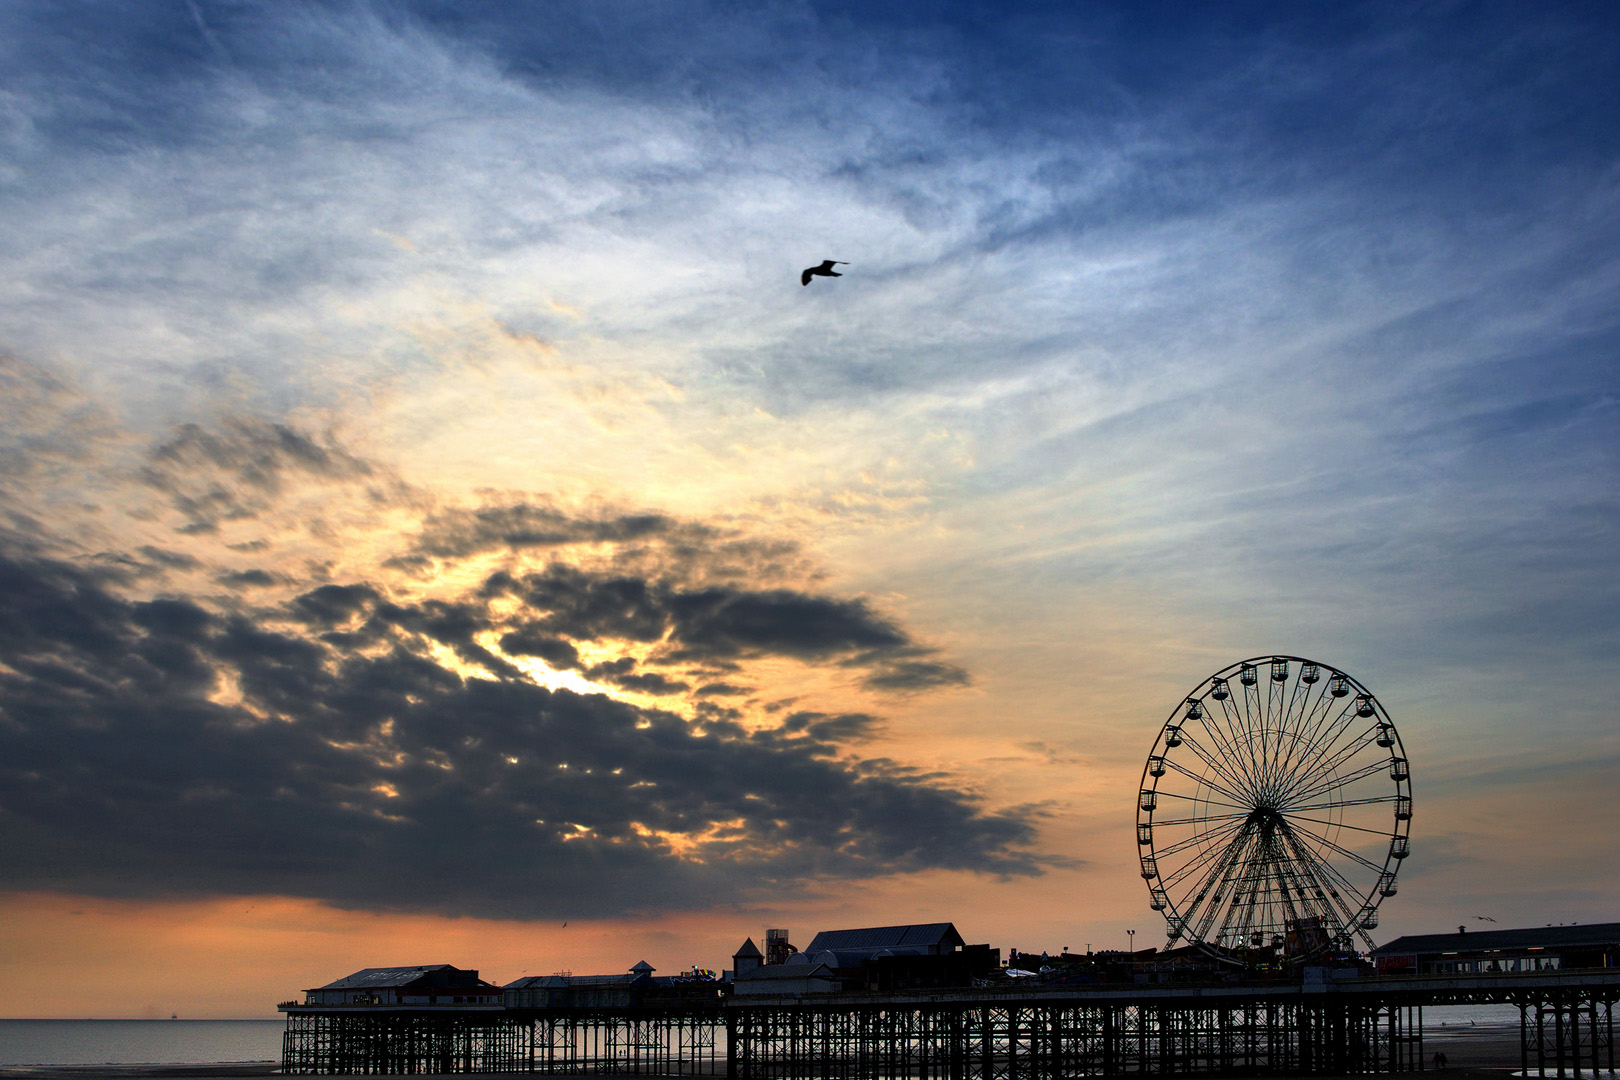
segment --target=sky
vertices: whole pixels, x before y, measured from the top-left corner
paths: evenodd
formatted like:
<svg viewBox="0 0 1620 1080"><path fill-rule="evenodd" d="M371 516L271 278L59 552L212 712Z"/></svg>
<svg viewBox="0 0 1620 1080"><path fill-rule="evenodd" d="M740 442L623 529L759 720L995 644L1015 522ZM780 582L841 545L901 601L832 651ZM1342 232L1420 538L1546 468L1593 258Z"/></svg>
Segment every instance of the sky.
<svg viewBox="0 0 1620 1080"><path fill-rule="evenodd" d="M1246 656L1302 655L1361 680L1397 724L1412 767L1412 848L1376 936L1618 918L1620 618L1620 17L1610 4L1097 4L16 2L0 7L0 954L0 1016L248 1016L363 966L453 962L501 983L525 974L717 967L762 932L953 920L968 941L1030 950L1164 944L1136 863L1136 786L1161 724L1205 677ZM850 265L801 287L799 271L829 257Z"/></svg>

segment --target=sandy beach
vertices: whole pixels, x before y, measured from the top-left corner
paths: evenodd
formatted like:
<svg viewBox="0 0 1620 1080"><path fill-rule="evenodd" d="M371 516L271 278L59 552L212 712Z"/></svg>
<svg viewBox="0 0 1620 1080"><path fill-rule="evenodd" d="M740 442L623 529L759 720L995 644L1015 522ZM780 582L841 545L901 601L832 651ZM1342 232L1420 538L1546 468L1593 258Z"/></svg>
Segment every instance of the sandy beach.
<svg viewBox="0 0 1620 1080"><path fill-rule="evenodd" d="M1472 1029L1467 1034L1431 1033L1425 1038L1424 1050L1427 1064L1437 1051L1446 1054L1449 1066L1444 1070L1380 1075L1435 1080L1503 1080L1520 1069L1518 1031L1492 1028ZM279 1074L278 1066L270 1063L225 1063L213 1064L100 1066L82 1065L38 1066L0 1068L0 1080L241 1080ZM453 1074L456 1080L477 1080L481 1077L508 1077L512 1074L461 1074ZM363 1080L387 1080L391 1078L371 1076ZM592 1073L593 1078L608 1074Z"/></svg>

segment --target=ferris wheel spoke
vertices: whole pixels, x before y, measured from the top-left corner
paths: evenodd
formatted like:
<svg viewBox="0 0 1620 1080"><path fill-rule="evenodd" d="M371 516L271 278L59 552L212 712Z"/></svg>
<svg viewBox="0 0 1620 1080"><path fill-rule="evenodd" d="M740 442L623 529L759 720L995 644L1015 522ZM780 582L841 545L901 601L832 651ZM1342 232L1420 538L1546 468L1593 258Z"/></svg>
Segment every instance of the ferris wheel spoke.
<svg viewBox="0 0 1620 1080"><path fill-rule="evenodd" d="M1316 733L1320 731L1330 712L1335 699L1329 694L1325 686L1318 690L1314 701L1304 717L1301 727L1302 734L1308 733L1307 741L1314 738Z"/></svg>
<svg viewBox="0 0 1620 1080"><path fill-rule="evenodd" d="M1317 857L1301 839L1290 830L1289 841L1301 858L1315 868L1319 881L1319 887L1323 888L1329 902L1339 914L1343 925L1347 930L1356 922L1363 906L1360 891L1328 862ZM1350 905L1353 900L1357 906L1353 911Z"/></svg>
<svg viewBox="0 0 1620 1080"><path fill-rule="evenodd" d="M1200 706L1197 722L1202 730L1208 734L1212 744L1228 759L1236 760L1238 756L1237 751L1237 744L1230 732L1217 722L1214 712L1205 703ZM1189 721L1183 717L1183 730Z"/></svg>
<svg viewBox="0 0 1620 1080"><path fill-rule="evenodd" d="M1176 887L1189 877L1201 873L1211 863L1217 861L1230 846L1229 844L1221 847L1215 847L1202 851L1167 875L1163 875L1161 879L1166 890Z"/></svg>
<svg viewBox="0 0 1620 1080"><path fill-rule="evenodd" d="M1190 796L1158 788L1155 793L1160 797L1177 799L1188 802L1192 802L1204 805L1223 807L1227 807L1238 810L1245 810L1249 809L1241 804L1225 803L1200 796Z"/></svg>
<svg viewBox="0 0 1620 1080"><path fill-rule="evenodd" d="M1354 703L1350 702L1342 708L1338 717L1311 742L1287 778L1288 786L1296 786L1302 770L1308 773L1314 770L1322 760L1336 760L1343 754L1343 747L1338 751L1327 753L1353 725L1358 718L1355 712ZM1364 739L1377 727L1373 724L1360 738ZM1359 740L1352 740L1351 746L1359 750Z"/></svg>
<svg viewBox="0 0 1620 1080"><path fill-rule="evenodd" d="M1293 862L1285 846L1275 834L1272 839L1272 859L1273 879L1276 885L1274 907L1280 910L1284 926L1300 917L1300 903L1304 895L1293 866Z"/></svg>
<svg viewBox="0 0 1620 1080"><path fill-rule="evenodd" d="M1254 751L1254 739L1235 704L1232 696L1229 691L1227 698L1219 702L1228 726L1233 732L1243 750L1243 757L1247 758L1250 775L1259 775L1259 760ZM1234 757L1234 766L1240 770L1243 766L1243 758ZM1240 736L1236 735L1240 727L1244 733Z"/></svg>
<svg viewBox="0 0 1620 1080"><path fill-rule="evenodd" d="M1302 740L1306 748L1305 752L1300 755L1301 760L1307 758L1320 745L1323 733L1328 729L1343 715L1343 710L1336 716L1333 711L1335 700L1325 686L1319 693L1315 703L1302 723L1300 728Z"/></svg>
<svg viewBox="0 0 1620 1080"><path fill-rule="evenodd" d="M1241 856L1252 836L1252 830L1245 829L1237 841L1227 847L1222 860L1204 877L1199 895L1210 899L1197 923L1195 931L1199 939L1205 938L1211 925L1223 908L1223 904L1229 904L1231 880L1241 861ZM1191 909L1183 924L1192 920Z"/></svg>
<svg viewBox="0 0 1620 1080"><path fill-rule="evenodd" d="M1206 801L1213 805L1229 806L1242 809L1252 805L1252 800L1247 800L1224 787L1210 782L1206 776L1192 772L1178 763L1166 758L1164 762L1165 766L1183 775L1200 785L1206 786L1237 802L1230 803L1221 803L1214 800L1207 800L1197 796L1187 796L1160 790L1161 795L1198 801Z"/></svg>
<svg viewBox="0 0 1620 1080"><path fill-rule="evenodd" d="M1275 786L1279 778L1287 771L1299 742L1300 735L1303 729L1309 700L1309 686L1295 679L1288 695L1288 703L1282 711L1278 731L1276 762L1268 780L1268 786ZM1282 684L1273 682L1273 690L1280 696Z"/></svg>
<svg viewBox="0 0 1620 1080"><path fill-rule="evenodd" d="M1251 730L1257 730L1263 733L1267 725L1267 721L1260 696L1256 687L1244 684L1243 689L1245 715L1249 718ZM1261 766L1262 772L1266 763L1266 758L1264 752L1264 743L1263 738L1260 743L1261 755Z"/></svg>
<svg viewBox="0 0 1620 1080"><path fill-rule="evenodd" d="M1336 867L1331 862L1314 851L1307 840L1299 834L1299 830L1290 830L1293 841L1299 844L1302 852L1313 860L1320 869L1338 889L1352 897L1359 898L1362 891Z"/></svg>
<svg viewBox="0 0 1620 1080"><path fill-rule="evenodd" d="M1278 904L1284 916L1283 923L1285 927L1301 918L1301 912L1310 906L1308 902L1309 892L1304 888L1292 857L1282 842L1274 838L1274 867L1278 896Z"/></svg>
<svg viewBox="0 0 1620 1080"><path fill-rule="evenodd" d="M1234 760L1240 759L1244 740L1238 730L1228 700L1216 700L1215 704L1220 707L1218 713L1208 700L1202 700L1203 723L1205 727L1219 731L1221 740Z"/></svg>
<svg viewBox="0 0 1620 1080"><path fill-rule="evenodd" d="M1234 879L1239 868L1235 863L1228 867L1218 887L1223 895L1223 900L1206 909L1205 915L1196 928L1198 939L1205 942L1223 943L1228 934L1235 933L1234 921L1241 925L1246 909L1240 899L1244 895L1241 883ZM1209 933L1215 929L1215 935L1212 940ZM1216 928L1217 917L1220 923Z"/></svg>
<svg viewBox="0 0 1620 1080"><path fill-rule="evenodd" d="M1244 843L1243 837L1247 830L1240 823L1235 835L1227 835L1208 847L1201 850L1194 856L1162 878L1163 884L1167 891L1182 885L1187 879L1203 875L1208 867L1226 857L1238 846Z"/></svg>
<svg viewBox="0 0 1620 1080"><path fill-rule="evenodd" d="M1330 803L1319 803L1304 805L1285 804L1281 809L1286 814L1290 814L1300 811L1311 811L1335 809L1341 807L1392 803L1397 802L1400 796L1396 795L1382 796L1343 800Z"/></svg>
<svg viewBox="0 0 1620 1080"><path fill-rule="evenodd" d="M1258 733L1257 746L1260 759L1260 768L1256 778L1256 787L1264 784L1272 765L1272 749L1270 744L1272 727L1269 693L1258 690L1258 675L1257 686L1247 689L1246 700L1253 708L1253 712L1258 721L1257 729Z"/></svg>
<svg viewBox="0 0 1620 1080"><path fill-rule="evenodd" d="M1219 870L1219 876L1214 885L1215 900L1207 909L1197 928L1198 937L1205 941L1218 913L1221 918L1221 935L1226 933L1243 890L1239 880L1247 863L1244 855L1256 837L1253 827L1244 829L1242 835L1227 850L1227 856Z"/></svg>
<svg viewBox="0 0 1620 1080"><path fill-rule="evenodd" d="M1346 706L1340 715L1325 729L1315 735L1277 783L1284 789L1297 785L1302 776L1307 776L1333 767L1345 750L1345 746L1332 750L1351 725L1345 720L1355 721L1354 710Z"/></svg>
<svg viewBox="0 0 1620 1080"><path fill-rule="evenodd" d="M1342 791L1351 785L1387 769L1391 758L1379 754L1366 764L1359 766L1355 771L1340 775L1335 770L1350 762L1354 755L1335 765L1332 770L1320 769L1283 795L1288 800L1309 799L1317 797L1330 790Z"/></svg>
<svg viewBox="0 0 1620 1080"><path fill-rule="evenodd" d="M1346 721L1354 719L1354 701L1346 701L1335 713L1331 704L1321 713L1306 742L1303 750L1297 755L1291 773L1314 762L1336 742L1347 725ZM1335 699L1324 693L1324 698L1331 702Z"/></svg>
<svg viewBox="0 0 1620 1080"><path fill-rule="evenodd" d="M1248 940L1253 931L1255 923L1258 887L1256 859L1249 859L1236 883L1237 891L1233 898L1233 911L1238 917L1235 928L1240 940ZM1223 923L1223 932L1227 927ZM1243 897L1247 897L1246 904Z"/></svg>
<svg viewBox="0 0 1620 1080"><path fill-rule="evenodd" d="M1224 765L1206 751L1196 739L1192 737L1183 729L1182 739L1185 745L1193 749L1194 753L1213 771L1220 775L1232 789L1241 790L1245 786L1240 778L1234 774ZM1231 797L1241 800L1241 796L1236 795L1230 790L1216 788Z"/></svg>
<svg viewBox="0 0 1620 1080"><path fill-rule="evenodd" d="M1331 868L1313 855L1292 830L1286 830L1285 834L1288 845L1294 853L1296 859L1310 877L1314 891L1326 909L1326 913L1335 916L1340 928L1349 929L1355 920L1356 914L1351 911L1347 902L1336 886Z"/></svg>
<svg viewBox="0 0 1620 1080"><path fill-rule="evenodd" d="M1334 770L1369 746L1374 745L1378 728L1376 724L1369 726L1348 741L1343 743L1330 753L1298 766L1289 777L1287 786L1291 788L1307 781L1311 775ZM1350 728L1346 727L1334 736L1335 743Z"/></svg>
<svg viewBox="0 0 1620 1080"><path fill-rule="evenodd" d="M1231 790L1225 791L1228 795L1241 801L1243 797L1234 793L1244 789L1245 785L1240 775L1216 757L1183 727L1182 734L1183 743L1193 750L1194 754L1213 772L1221 776ZM1166 762L1170 760L1167 755ZM1202 780L1207 783L1207 779Z"/></svg>
<svg viewBox="0 0 1620 1080"><path fill-rule="evenodd" d="M1291 798L1312 798L1328 790L1336 788L1343 789L1360 780L1373 775L1387 768L1389 764L1389 758L1382 758L1343 777L1328 776L1324 778L1319 778L1315 784L1303 790L1288 793Z"/></svg>
<svg viewBox="0 0 1620 1080"><path fill-rule="evenodd" d="M1392 835L1392 831L1387 829L1381 830L1308 817L1294 813L1290 811L1283 815L1287 821L1306 821L1335 828L1351 830L1381 836L1388 837Z"/></svg>
<svg viewBox="0 0 1620 1080"><path fill-rule="evenodd" d="M1232 820L1241 820L1249 817L1249 812L1239 808L1239 812L1235 813L1222 814L1160 820L1154 819L1149 823L1155 828L1174 826L1203 824L1214 822Z"/></svg>
<svg viewBox="0 0 1620 1080"><path fill-rule="evenodd" d="M1378 873L1382 873L1384 869L1383 865L1370 861L1357 853L1334 842L1312 830L1295 825L1295 828L1301 833L1312 838L1318 843Z"/></svg>
<svg viewBox="0 0 1620 1080"><path fill-rule="evenodd" d="M1202 844L1217 843L1225 839L1226 835L1241 827L1242 821L1246 819L1247 815L1240 815L1236 821L1229 822L1218 827L1174 843L1162 849L1154 848L1154 856L1157 860L1178 854L1182 851Z"/></svg>

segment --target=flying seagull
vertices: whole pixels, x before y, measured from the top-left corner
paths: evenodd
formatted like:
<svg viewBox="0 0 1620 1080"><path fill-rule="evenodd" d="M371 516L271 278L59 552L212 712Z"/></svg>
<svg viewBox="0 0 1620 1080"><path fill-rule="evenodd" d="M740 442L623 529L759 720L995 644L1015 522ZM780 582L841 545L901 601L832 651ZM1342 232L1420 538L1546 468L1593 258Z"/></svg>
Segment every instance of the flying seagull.
<svg viewBox="0 0 1620 1080"><path fill-rule="evenodd" d="M1482 921L1497 922L1494 918L1476 915L1472 917L1478 921Z"/></svg>
<svg viewBox="0 0 1620 1080"><path fill-rule="evenodd" d="M812 276L819 276L838 277L843 275L831 269L836 265L848 265L847 262L837 261L828 259L823 261L819 266L805 269L801 275L801 285L808 286Z"/></svg>

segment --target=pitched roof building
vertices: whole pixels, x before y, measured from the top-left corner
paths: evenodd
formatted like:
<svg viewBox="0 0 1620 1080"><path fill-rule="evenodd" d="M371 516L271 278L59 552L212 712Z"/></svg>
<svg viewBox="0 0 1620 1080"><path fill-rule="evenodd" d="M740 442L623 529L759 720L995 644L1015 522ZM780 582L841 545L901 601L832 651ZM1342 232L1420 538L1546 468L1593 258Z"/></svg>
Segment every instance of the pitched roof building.
<svg viewBox="0 0 1620 1080"><path fill-rule="evenodd" d="M476 969L463 970L447 964L430 965L366 968L320 987L305 990L305 1005L362 1005L379 1006L402 1005L500 1005L502 989L480 979Z"/></svg>
<svg viewBox="0 0 1620 1080"><path fill-rule="evenodd" d="M1372 955L1381 974L1435 974L1515 972L1617 966L1620 962L1620 922L1578 925L1471 931L1461 926L1456 933L1403 936L1375 949Z"/></svg>
<svg viewBox="0 0 1620 1080"><path fill-rule="evenodd" d="M824 931L817 934L803 954L815 962L823 961L825 954L833 954L838 961L831 966L855 966L865 960L884 955L943 955L960 949L965 943L953 924L946 922Z"/></svg>

